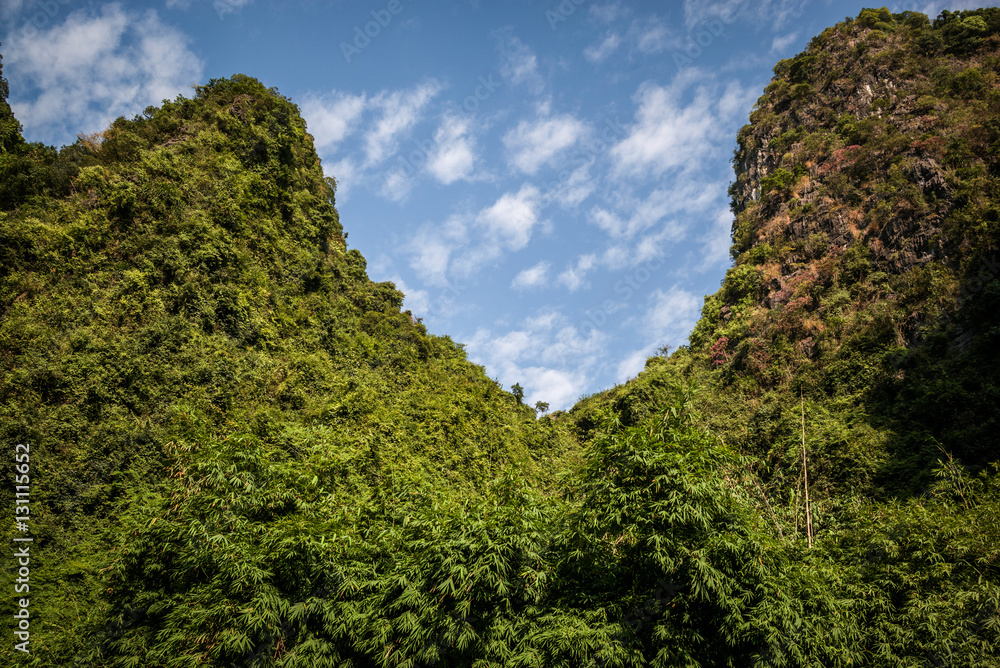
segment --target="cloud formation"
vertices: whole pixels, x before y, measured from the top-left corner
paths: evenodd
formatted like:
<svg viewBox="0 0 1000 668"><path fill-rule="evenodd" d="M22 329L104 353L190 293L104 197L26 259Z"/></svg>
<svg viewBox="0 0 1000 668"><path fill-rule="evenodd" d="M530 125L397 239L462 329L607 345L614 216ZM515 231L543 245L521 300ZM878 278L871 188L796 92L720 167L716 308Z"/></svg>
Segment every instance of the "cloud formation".
<svg viewBox="0 0 1000 668"><path fill-rule="evenodd" d="M547 284L548 280L548 273L551 266L549 262L543 261L531 267L523 270L517 274L510 285L514 290L522 291L543 286Z"/></svg>
<svg viewBox="0 0 1000 668"><path fill-rule="evenodd" d="M426 105L443 89L442 83L430 79L410 89L380 93L371 100L370 106L380 114L374 125L365 135L365 168L377 165L397 151L400 138L413 128L421 118Z"/></svg>
<svg viewBox="0 0 1000 668"><path fill-rule="evenodd" d="M334 91L324 96L307 94L300 105L302 114L314 139L317 150L331 148L351 134L355 128L367 104L367 99L364 94L354 95L347 93Z"/></svg>
<svg viewBox="0 0 1000 668"><path fill-rule="evenodd" d="M637 109L635 122L626 138L612 149L611 154L615 164L615 172L622 177L640 174L661 175L668 170L688 168L698 164L699 155L715 142L720 131L714 108L718 103L706 86L698 86L692 101L684 105L678 86L665 87L651 83L641 86L636 95Z"/></svg>
<svg viewBox="0 0 1000 668"><path fill-rule="evenodd" d="M472 360L497 370L502 384L507 388L518 382L525 389L525 403L532 405L539 400L549 403L552 410L566 409L572 405L587 386L588 377L599 363L602 349L607 341L607 335L593 328L585 333L557 310L546 309L522 320L518 326L501 333L494 333L489 327L480 327L468 342L467 349Z"/></svg>
<svg viewBox="0 0 1000 668"><path fill-rule="evenodd" d="M530 47L517 37L512 35L510 29L499 32L499 48L501 56L501 74L505 81L514 86L525 85L532 93L539 93L543 91L545 86L544 81L538 71L538 62L535 54Z"/></svg>
<svg viewBox="0 0 1000 668"><path fill-rule="evenodd" d="M461 179L471 179L475 162L474 143L470 133L470 119L447 114L435 134L435 146L428 160L428 169L437 180L446 185Z"/></svg>
<svg viewBox="0 0 1000 668"><path fill-rule="evenodd" d="M115 117L136 115L147 107L175 97L202 79L202 63L188 48L188 39L180 32L162 22L154 10L139 14L124 11L117 3L103 6L99 12L80 10L69 14L64 22L30 36L14 33L5 46L5 73L12 83L12 108L26 130L46 141L54 141L69 134L94 132L106 128ZM30 101L18 93L23 88L31 91Z"/></svg>
<svg viewBox="0 0 1000 668"><path fill-rule="evenodd" d="M568 114L519 121L518 125L504 135L503 142L508 151L508 158L511 164L523 173L534 174L544 165L551 165L563 152L572 147L587 133L587 127L583 122Z"/></svg>

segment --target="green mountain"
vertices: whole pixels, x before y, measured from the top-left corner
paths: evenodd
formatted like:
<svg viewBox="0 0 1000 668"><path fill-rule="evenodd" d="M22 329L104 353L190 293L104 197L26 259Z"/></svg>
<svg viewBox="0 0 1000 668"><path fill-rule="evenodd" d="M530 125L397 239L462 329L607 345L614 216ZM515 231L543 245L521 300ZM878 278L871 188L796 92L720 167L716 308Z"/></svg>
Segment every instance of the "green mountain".
<svg viewBox="0 0 1000 668"><path fill-rule="evenodd" d="M1000 73L1000 10L944 13L932 24L915 11L894 15L884 10L864 10L857 19L826 29L797 57L782 61L737 138L731 194L735 219L731 252L734 262L717 293L708 297L688 346L667 359L652 358L643 377L574 408L584 433L594 423L589 414L605 407L636 420L658 405L657 390L670 378L690 378L712 386L700 405L712 429L742 451L761 457L770 477L793 469L800 437L800 395L813 419L809 436L816 439L816 482L832 489L884 496L921 493L931 481L931 469L944 450L977 470L997 459L1000 443L996 312L1000 309Z"/></svg>
<svg viewBox="0 0 1000 668"><path fill-rule="evenodd" d="M544 419L496 384L448 338L428 335L392 284L370 282L361 253L349 249L335 206L336 182L325 177L297 106L248 76L219 80L60 150L25 142L0 86L0 438L12 455L0 499L30 530L7 527L3 541L23 556L5 563L0 590L7 633L0 655L13 666L477 666L994 666L1000 664L1000 485L997 478L1000 413L1000 9L944 13L939 18L869 9L817 36L801 55L781 63L736 140L732 268L706 306L686 348L650 359L640 377Z"/></svg>

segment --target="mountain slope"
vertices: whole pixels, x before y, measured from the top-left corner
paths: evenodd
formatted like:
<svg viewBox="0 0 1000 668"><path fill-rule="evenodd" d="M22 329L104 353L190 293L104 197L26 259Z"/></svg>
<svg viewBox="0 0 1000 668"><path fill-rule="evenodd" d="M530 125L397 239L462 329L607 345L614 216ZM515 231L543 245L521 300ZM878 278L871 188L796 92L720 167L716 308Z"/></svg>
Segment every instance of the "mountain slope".
<svg viewBox="0 0 1000 668"><path fill-rule="evenodd" d="M310 517L311 503L320 504L323 523L344 507L353 512L424 487L455 496L475 493L506 470L544 484L552 477L545 459L560 452L560 435L492 381L449 338L433 337L401 307L402 295L391 284L370 282L361 253L348 249L334 204L334 181L325 178L296 106L251 78L239 76L200 87L194 100L180 98L131 121L119 118L102 136L85 138L59 151L21 141L9 112L4 119L3 204L0 214L0 433L5 444L30 444L32 567L32 646L45 665L71 665L70 657L96 656L95 632L120 613L97 600L107 566L121 557L117 551L145 545L136 535L157 519L179 533L156 536L156 550L193 548L190 531L207 537L222 528L240 549L253 550L262 537L236 528L263 527L286 516ZM146 582L171 597L184 577L161 561L170 582ZM273 526L267 540L288 540L302 528ZM218 554L197 551L199 568L218 569ZM199 491L177 515L177 498ZM277 569L278 554L268 554L263 569ZM5 507L13 506L13 488L1 491ZM222 517L209 512L226 500ZM197 596L194 582L181 598Z"/></svg>
<svg viewBox="0 0 1000 668"><path fill-rule="evenodd" d="M996 312L1000 309L1000 65L1000 10L944 13L933 24L913 11L894 15L883 9L863 11L859 17L825 30L797 57L782 62L739 135L733 162L734 262L717 293L708 297L688 347L667 360L652 358L649 370L636 381L576 409L585 430L597 405L611 402L621 415L644 415L663 380L677 375L697 378L711 388L701 405L714 429L742 450L763 456L769 476L795 475L800 426L799 396L803 394L810 419L815 481L824 489L891 494L921 492L931 481L929 473L944 449L975 469L996 460L1000 447Z"/></svg>

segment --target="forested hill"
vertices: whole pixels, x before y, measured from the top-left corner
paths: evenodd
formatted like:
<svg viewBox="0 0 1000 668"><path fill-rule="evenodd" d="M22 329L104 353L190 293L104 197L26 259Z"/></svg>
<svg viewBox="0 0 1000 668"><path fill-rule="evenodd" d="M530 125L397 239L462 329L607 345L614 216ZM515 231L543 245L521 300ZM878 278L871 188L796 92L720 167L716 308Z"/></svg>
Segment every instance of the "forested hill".
<svg viewBox="0 0 1000 668"><path fill-rule="evenodd" d="M403 295L390 284L369 281L361 253L349 249L334 205L335 181L325 178L298 107L250 77L237 76L199 88L193 100L179 99L59 150L24 141L5 101L0 111L0 267L0 441L30 444L32 567L32 655L40 665L86 665L69 658L107 654L121 642L120 656L141 656L146 667L215 650L217 665L234 665L248 637L255 652L280 633L267 616L307 598L319 589L332 561L353 532L382 525L360 520L368 514L388 522L414 499L431 505L486 490L493 481L514 474L541 490L552 482L547 459L558 449L554 428L488 377L447 337L434 337L401 306ZM2 655L11 658L11 616L7 613ZM4 568L3 601L12 604L11 569ZM173 640L152 635L171 623L179 624ZM13 507L13 486L4 482L3 508ZM217 607L206 618L197 606ZM264 623L261 637L249 630ZM141 608L141 617L121 616Z"/></svg>
<svg viewBox="0 0 1000 668"><path fill-rule="evenodd" d="M883 496L922 493L933 480L932 469L944 450L979 471L1000 454L1000 329L1000 97L1000 9L945 13L932 23L918 13L871 9L816 36L803 53L775 65L775 74L738 135L734 156L735 180L730 189L735 218L731 253L734 263L716 294L708 296L688 346L668 358L652 358L640 379L575 407L574 412L582 434L595 422L589 415L609 406L627 419L637 419L656 409L661 389L680 377L706 385L700 405L711 428L740 450L760 456L765 476L799 476L800 395L809 411L814 481L823 488Z"/></svg>
<svg viewBox="0 0 1000 668"><path fill-rule="evenodd" d="M10 546L29 533L4 528L4 664L40 666L664 667L681 666L995 666L1000 664L1000 497L997 472L1000 413L1000 9L944 13L937 19L872 9L821 33L800 56L781 63L736 140L732 268L706 306L686 348L650 360L640 377L542 419L467 360L460 344L427 334L392 284L370 282L361 253L350 250L334 204L336 182L325 177L296 105L246 75L220 80L62 149L25 142L0 85L0 438L9 452L4 471L30 477L30 592L18 594ZM30 596L30 654L15 649L19 598ZM28 467L13 470L16 443L30 444ZM7 483L0 496L13 517L14 486Z"/></svg>

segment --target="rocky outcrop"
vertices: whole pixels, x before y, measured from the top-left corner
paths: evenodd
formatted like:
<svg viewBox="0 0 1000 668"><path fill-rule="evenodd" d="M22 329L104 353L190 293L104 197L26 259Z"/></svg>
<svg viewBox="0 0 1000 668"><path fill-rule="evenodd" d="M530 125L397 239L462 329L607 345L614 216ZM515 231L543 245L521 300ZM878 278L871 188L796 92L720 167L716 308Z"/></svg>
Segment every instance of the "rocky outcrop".
<svg viewBox="0 0 1000 668"><path fill-rule="evenodd" d="M752 111L749 124L740 131L734 161L736 180L729 189L735 214L733 256L738 264L753 263L765 274L756 303L769 309L782 302L775 295L793 274L858 244L870 259L873 270L897 277L936 260L961 273L962 257L972 242L966 216L961 227L947 224L955 210L967 208L976 195L956 186L957 178L967 171L996 172L997 144L980 135L974 109L996 117L1000 97L996 59L981 51L966 53L935 46L935 29L919 15L885 13L875 27L859 20L838 25L815 38L806 51L775 66L775 76ZM990 134L995 142L998 124L994 119Z"/></svg>

